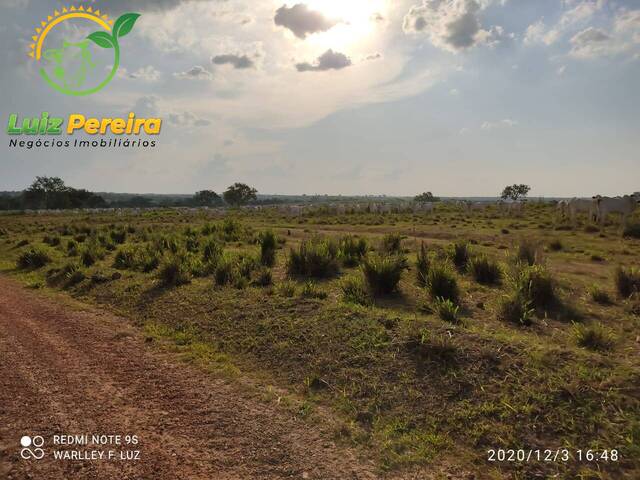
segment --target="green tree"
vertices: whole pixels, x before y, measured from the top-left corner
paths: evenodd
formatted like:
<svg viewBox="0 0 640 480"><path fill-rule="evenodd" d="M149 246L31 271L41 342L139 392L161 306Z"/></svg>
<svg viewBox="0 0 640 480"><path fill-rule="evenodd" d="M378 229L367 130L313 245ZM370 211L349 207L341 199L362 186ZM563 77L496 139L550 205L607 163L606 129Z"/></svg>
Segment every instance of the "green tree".
<svg viewBox="0 0 640 480"><path fill-rule="evenodd" d="M526 198L531 188L530 186L523 184L516 184L509 186L505 187L500 197L505 200L510 199L516 201L522 198Z"/></svg>
<svg viewBox="0 0 640 480"><path fill-rule="evenodd" d="M219 205L223 202L221 198L216 192L209 190L204 190L197 192L194 196L194 203L199 206L214 206Z"/></svg>
<svg viewBox="0 0 640 480"><path fill-rule="evenodd" d="M234 206L238 206L245 205L250 202L257 200L257 190L242 183L236 183L229 187L223 194L224 201L228 204Z"/></svg>
<svg viewBox="0 0 640 480"><path fill-rule="evenodd" d="M432 192L425 192L421 194L414 197L414 201L418 203L427 203L436 202L440 201L440 198L433 195Z"/></svg>

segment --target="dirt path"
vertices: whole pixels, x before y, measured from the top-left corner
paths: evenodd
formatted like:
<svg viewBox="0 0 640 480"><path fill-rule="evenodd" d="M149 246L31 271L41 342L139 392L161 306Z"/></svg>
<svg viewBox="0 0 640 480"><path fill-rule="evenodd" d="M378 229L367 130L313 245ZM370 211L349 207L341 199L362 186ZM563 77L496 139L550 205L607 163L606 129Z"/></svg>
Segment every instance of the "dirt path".
<svg viewBox="0 0 640 480"><path fill-rule="evenodd" d="M77 312L18 285L9 279L0 277L0 478L14 479L81 480L97 479L174 480L278 479L282 478L335 479L376 479L373 467L357 461L351 452L340 449L319 435L315 430L277 407L252 398L240 387L196 371L146 347L140 335L122 319L95 311ZM63 434L137 435L141 442L136 446L53 446L53 436ZM65 449L114 451L116 456L123 450L140 450L140 460L55 460L52 451ZM20 457L22 435L41 435L45 440L46 456L41 460L25 460Z"/></svg>

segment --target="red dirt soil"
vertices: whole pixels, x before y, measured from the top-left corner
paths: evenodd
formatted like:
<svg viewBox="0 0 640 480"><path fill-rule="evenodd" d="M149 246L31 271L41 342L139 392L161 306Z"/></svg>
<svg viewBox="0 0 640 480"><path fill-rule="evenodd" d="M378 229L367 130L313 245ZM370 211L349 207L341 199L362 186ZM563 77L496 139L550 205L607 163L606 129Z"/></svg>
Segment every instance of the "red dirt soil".
<svg viewBox="0 0 640 480"><path fill-rule="evenodd" d="M296 418L284 409L254 397L238 384L220 379L173 360L170 355L155 351L145 345L142 335L125 320L96 310L78 311L33 291L26 290L13 281L0 276L0 479L77 480L178 480L276 479L289 478L312 479L373 479L378 477L373 466L358 460L353 452L338 447L318 434L318 429ZM141 439L138 447L56 447L51 444L53 435L105 434L136 435ZM54 460L51 450L68 448L91 449L138 449L141 457L136 461L104 460L90 461ZM45 440L46 456L41 460L20 458L20 439L23 435L41 435Z"/></svg>

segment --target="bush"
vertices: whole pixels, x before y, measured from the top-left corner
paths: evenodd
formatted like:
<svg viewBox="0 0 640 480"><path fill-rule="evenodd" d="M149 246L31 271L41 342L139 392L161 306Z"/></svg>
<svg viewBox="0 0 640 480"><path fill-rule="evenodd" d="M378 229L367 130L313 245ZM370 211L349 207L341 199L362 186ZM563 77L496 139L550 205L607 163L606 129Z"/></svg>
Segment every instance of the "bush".
<svg viewBox="0 0 640 480"><path fill-rule="evenodd" d="M431 261L428 255L428 251L423 241L421 244L420 251L418 252L416 264L416 279L418 286L425 288L424 287L426 286L427 278L429 271Z"/></svg>
<svg viewBox="0 0 640 480"><path fill-rule="evenodd" d="M254 281L255 285L259 286L264 287L271 285L273 281L272 273L270 269L266 267L261 267L263 268L259 269L256 275L256 280Z"/></svg>
<svg viewBox="0 0 640 480"><path fill-rule="evenodd" d="M600 324L595 324L588 326L578 324L574 324L574 332L576 339L578 345L589 350L600 351L608 350L612 348L614 344L614 340L612 334Z"/></svg>
<svg viewBox="0 0 640 480"><path fill-rule="evenodd" d="M43 243L47 244L50 246L54 247L60 245L61 241L60 237L58 236L50 236L48 235L43 238Z"/></svg>
<svg viewBox="0 0 640 480"><path fill-rule="evenodd" d="M237 274L235 270L235 262L230 257L225 256L220 259L215 269L214 276L215 283L220 286L226 285L234 282L235 278Z"/></svg>
<svg viewBox="0 0 640 480"><path fill-rule="evenodd" d="M137 256L138 254L137 249L131 246L123 246L117 251L115 256L114 261L113 267L117 269L130 269L132 270L136 268L137 264Z"/></svg>
<svg viewBox="0 0 640 480"><path fill-rule="evenodd" d="M614 279L617 292L623 297L627 298L640 291L640 271L633 268L627 269L621 266L620 266L615 270Z"/></svg>
<svg viewBox="0 0 640 480"><path fill-rule="evenodd" d="M458 306L450 300L439 297L435 300L435 309L441 319L448 322L453 323L459 323L459 319L458 314L459 310L459 306Z"/></svg>
<svg viewBox="0 0 640 480"><path fill-rule="evenodd" d="M369 248L367 242L364 238L358 238L351 235L340 238L339 247L339 256L342 262L345 267L354 267L360 264L363 258L367 253Z"/></svg>
<svg viewBox="0 0 640 480"><path fill-rule="evenodd" d="M531 266L538 264L541 260L541 256L539 246L535 243L528 240L524 240L519 243L516 254L516 258L518 263L522 263Z"/></svg>
<svg viewBox="0 0 640 480"><path fill-rule="evenodd" d="M319 238L303 241L297 250L291 249L289 255L287 268L289 273L294 274L320 278L326 277L335 274L339 269L337 258L338 251L336 245L332 242L328 240Z"/></svg>
<svg viewBox="0 0 640 480"><path fill-rule="evenodd" d="M235 267L237 272L240 277L250 280L253 272L259 268L260 263L257 259L252 256L244 254L242 254L236 259L236 263Z"/></svg>
<svg viewBox="0 0 640 480"><path fill-rule="evenodd" d="M603 305L610 305L613 303L609 294L609 293L596 285L593 285L589 290L589 294L592 300L596 303Z"/></svg>
<svg viewBox="0 0 640 480"><path fill-rule="evenodd" d="M20 254L17 260L17 267L23 269L37 269L42 267L51 262L51 258L43 249L33 248L29 250Z"/></svg>
<svg viewBox="0 0 640 480"><path fill-rule="evenodd" d="M403 271L408 268L406 257L398 254L369 254L363 259L362 270L367 284L373 293L381 295L390 294L397 290L400 279Z"/></svg>
<svg viewBox="0 0 640 480"><path fill-rule="evenodd" d="M454 273L447 263L438 263L432 265L427 276L426 289L433 300L440 298L448 300L458 305L460 293L456 278Z"/></svg>
<svg viewBox="0 0 640 480"><path fill-rule="evenodd" d="M216 241L210 238L205 244L203 248L203 262L207 265L211 266L214 270L223 255L223 250L221 245Z"/></svg>
<svg viewBox="0 0 640 480"><path fill-rule="evenodd" d="M273 232L269 230L261 234L259 238L259 242L261 250L260 261L262 265L269 267L273 267L275 264L278 241L276 236Z"/></svg>
<svg viewBox="0 0 640 480"><path fill-rule="evenodd" d="M555 282L545 267L540 265L526 266L518 274L515 281L515 287L516 293L533 306L533 308L541 310L549 310L555 307L559 304L559 299L556 290Z"/></svg>
<svg viewBox="0 0 640 480"><path fill-rule="evenodd" d="M514 292L510 295L506 295L502 297L498 305L498 319L515 324L526 325L531 325L534 311L531 307L531 303L518 292Z"/></svg>
<svg viewBox="0 0 640 480"><path fill-rule="evenodd" d="M180 286L191 282L191 277L190 266L188 260L184 255L174 254L167 258L161 263L157 276L162 286L167 287Z"/></svg>
<svg viewBox="0 0 640 480"><path fill-rule="evenodd" d="M472 258L469 262L469 269L472 276L478 283L486 285L496 285L501 283L502 277L502 271L498 263L490 260L485 256Z"/></svg>
<svg viewBox="0 0 640 480"><path fill-rule="evenodd" d="M450 246L447 253L449 258L455 266L460 272L465 272L467 268L470 256L470 250L468 242L457 242Z"/></svg>
<svg viewBox="0 0 640 480"><path fill-rule="evenodd" d="M402 254L402 245L401 245L403 237L399 234L391 233L385 235L382 240L381 248L382 252L390 254Z"/></svg>
<svg viewBox="0 0 640 480"><path fill-rule="evenodd" d="M80 254L80 261L85 267L89 267L93 265L98 261L104 259L105 255L105 250L99 244L95 242L91 242L85 246L82 250Z"/></svg>
<svg viewBox="0 0 640 480"><path fill-rule="evenodd" d="M623 233L623 236L627 238L631 238L640 239L640 223L632 223L634 224L629 224L625 226Z"/></svg>
<svg viewBox="0 0 640 480"><path fill-rule="evenodd" d="M365 306L371 305L372 299L368 289L367 288L362 277L353 275L355 276L350 276L342 280L340 284L340 288L342 292L342 298L344 302Z"/></svg>
<svg viewBox="0 0 640 480"><path fill-rule="evenodd" d="M79 265L75 263L69 263L62 268L61 274L64 279L65 283L65 288L69 288L76 285L81 282L86 278L84 273Z"/></svg>
<svg viewBox="0 0 640 480"><path fill-rule="evenodd" d="M66 247L68 256L72 257L77 256L79 252L78 248L79 248L78 244L75 240L71 239L67 241L67 245Z"/></svg>
<svg viewBox="0 0 640 480"><path fill-rule="evenodd" d="M121 244L125 243L127 235L127 232L124 230L111 230L110 233L110 237L113 243L116 244Z"/></svg>
<svg viewBox="0 0 640 480"><path fill-rule="evenodd" d="M160 251L169 251L174 254L178 252L180 248L180 241L178 237L174 235L162 235L155 238L153 242L155 248Z"/></svg>
<svg viewBox="0 0 640 480"><path fill-rule="evenodd" d="M312 281L307 281L304 285L301 292L301 296L305 298L320 299L322 300L327 298L328 294L318 288L316 284Z"/></svg>

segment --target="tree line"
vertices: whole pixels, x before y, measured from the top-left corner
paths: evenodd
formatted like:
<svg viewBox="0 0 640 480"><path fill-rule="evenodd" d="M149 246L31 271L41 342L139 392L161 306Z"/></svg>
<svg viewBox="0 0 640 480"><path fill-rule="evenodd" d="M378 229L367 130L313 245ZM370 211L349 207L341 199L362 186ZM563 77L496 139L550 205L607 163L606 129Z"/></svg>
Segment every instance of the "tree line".
<svg viewBox="0 0 640 480"><path fill-rule="evenodd" d="M145 208L158 206L193 207L208 207L231 206L236 207L249 204L259 203L256 189L242 183L236 183L228 187L221 195L211 190L202 190L187 198L174 198L168 197L159 202L154 199L139 195L122 200L107 200L98 194L84 189L77 189L66 185L62 178L56 177L38 176L28 188L17 194L5 193L0 195L0 210L78 209L83 208Z"/></svg>

